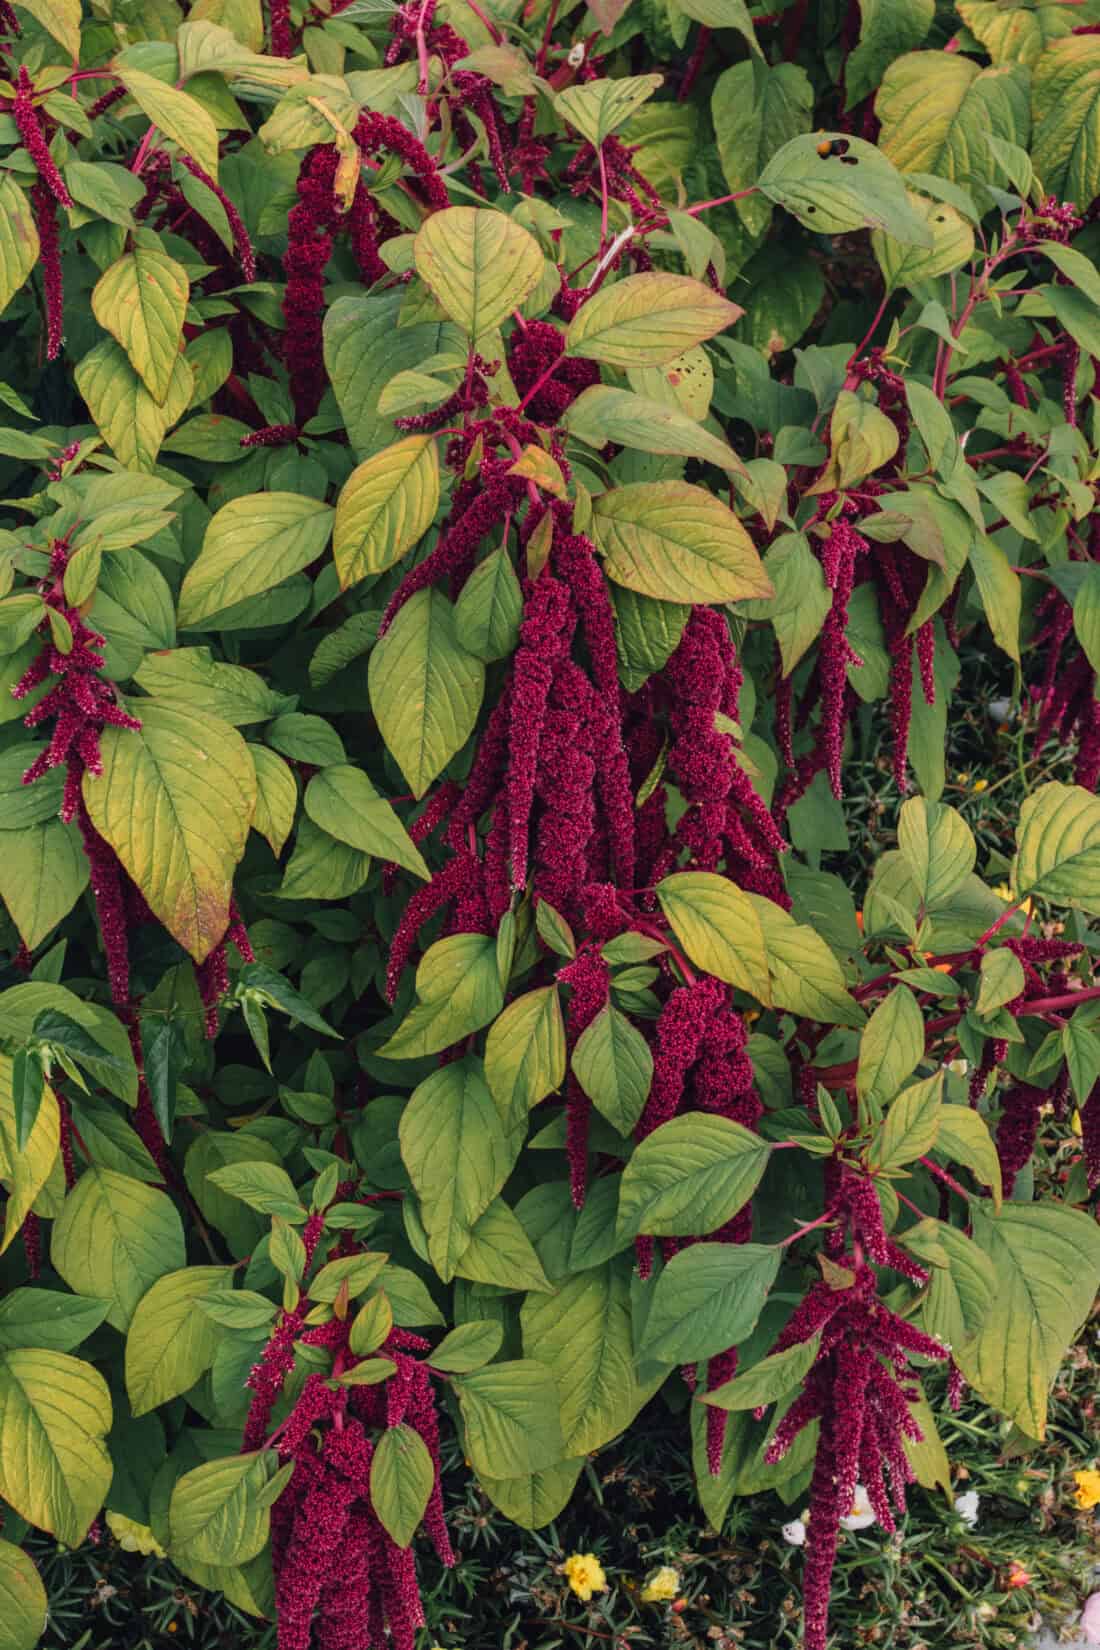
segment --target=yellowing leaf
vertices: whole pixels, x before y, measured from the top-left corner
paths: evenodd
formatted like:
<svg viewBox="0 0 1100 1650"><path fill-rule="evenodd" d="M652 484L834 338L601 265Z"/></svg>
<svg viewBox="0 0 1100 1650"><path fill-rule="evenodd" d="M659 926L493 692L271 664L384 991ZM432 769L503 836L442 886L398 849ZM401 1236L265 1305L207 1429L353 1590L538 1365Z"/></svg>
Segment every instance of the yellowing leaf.
<svg viewBox="0 0 1100 1650"><path fill-rule="evenodd" d="M644 452L670 454L701 459L734 474L746 475L745 464L727 443L711 433L674 405L607 385L595 385L583 391L565 412L564 421L571 433L598 449L610 442Z"/></svg>
<svg viewBox="0 0 1100 1650"><path fill-rule="evenodd" d="M197 628L205 618L275 586L312 563L323 553L333 526L333 508L316 499L297 493L276 491L237 497L217 511L208 524L200 554L188 571L180 593L178 619L181 627Z"/></svg>
<svg viewBox="0 0 1100 1650"><path fill-rule="evenodd" d="M227 924L233 872L242 855L256 799L256 773L243 740L235 730L209 715L200 723L181 711L142 701L142 731L108 727L102 735L103 775L84 774L84 799L95 828L109 842L157 916L197 962L203 960L223 936Z"/></svg>
<svg viewBox="0 0 1100 1650"><path fill-rule="evenodd" d="M959 53L922 50L895 59L887 69L874 103L882 125L879 142L884 155L905 173L929 173L964 184L974 180L993 180L997 167L986 141L988 135L1026 146L1030 124L1027 72L1016 66L982 68L971 58Z"/></svg>
<svg viewBox="0 0 1100 1650"><path fill-rule="evenodd" d="M506 1126L524 1118L529 1109L560 1088L565 1076L566 1060L565 1033L557 987L552 985L527 992L509 1005L490 1028L485 1049L485 1076Z"/></svg>
<svg viewBox="0 0 1100 1650"><path fill-rule="evenodd" d="M337 501L333 535L334 556L342 590L371 574L380 573L400 560L420 539L434 519L440 492L437 445L432 436L413 435L382 450L359 465L346 480Z"/></svg>
<svg viewBox="0 0 1100 1650"><path fill-rule="evenodd" d="M189 295L189 283L185 269L158 246L138 242L103 273L92 292L91 303L96 319L123 347L132 366L157 404L163 405L168 395L175 365L182 345L184 319Z"/></svg>
<svg viewBox="0 0 1100 1650"><path fill-rule="evenodd" d="M769 199L787 209L808 228L819 234L840 234L863 227L880 228L900 240L928 246L931 236L924 222L910 207L903 179L884 153L869 142L840 133L808 133L791 138L771 159L758 179L757 187Z"/></svg>
<svg viewBox="0 0 1100 1650"><path fill-rule="evenodd" d="M250 826L267 841L276 857L280 855L292 828L297 807L298 789L293 773L283 758L267 747L249 743L247 749L254 766L256 781L256 805Z"/></svg>
<svg viewBox="0 0 1100 1650"><path fill-rule="evenodd" d="M58 1104L52 1090L46 1085L30 1135L23 1145L19 1147L12 1079L12 1060L0 1054L0 1176L8 1185L9 1195L4 1213L3 1241L0 1245L0 1255L9 1247L49 1177L59 1152L60 1118Z"/></svg>
<svg viewBox="0 0 1100 1650"><path fill-rule="evenodd" d="M196 1303L213 1290L230 1285L232 1268L211 1266L190 1266L161 1277L141 1300L130 1323L125 1352L125 1383L135 1417L143 1415L187 1391L212 1364L221 1336L218 1328Z"/></svg>
<svg viewBox="0 0 1100 1650"><path fill-rule="evenodd" d="M28 12L64 49L70 58L79 60L81 44L80 34L81 10L80 0L15 0L15 4Z"/></svg>
<svg viewBox="0 0 1100 1650"><path fill-rule="evenodd" d="M266 1461L276 1457L258 1451L206 1462L182 1475L173 1486L169 1511L172 1556L220 1567L245 1563L260 1552L268 1538L270 1518L269 1504L258 1499L268 1480Z"/></svg>
<svg viewBox="0 0 1100 1650"><path fill-rule="evenodd" d="M1044 187L1084 209L1100 191L1100 145L1096 139L1100 121L1100 37L1083 35L1056 42L1044 51L1035 66L1032 83L1032 106L1035 125L1032 156L1036 173L1042 178Z"/></svg>
<svg viewBox="0 0 1100 1650"><path fill-rule="evenodd" d="M443 594L434 588L419 591L401 608L388 631L371 653L368 676L371 705L384 740L418 800L427 788L466 741L476 722L484 687L484 665L460 647L455 634L454 609Z"/></svg>
<svg viewBox="0 0 1100 1650"><path fill-rule="evenodd" d="M112 1422L112 1406L106 1382L91 1365L66 1354L39 1349L18 1348L0 1353L0 1495L27 1522L51 1533L67 1546L79 1547L102 1504L112 1479L113 1465L103 1441Z"/></svg>
<svg viewBox="0 0 1100 1650"><path fill-rule="evenodd" d="M89 869L75 828L54 817L41 823L3 833L3 852L0 856L0 895L25 945L32 950L67 916L89 883Z"/></svg>
<svg viewBox="0 0 1100 1650"><path fill-rule="evenodd" d="M594 147L599 147L607 137L625 122L663 83L664 78L660 73L618 78L602 78L583 85L572 86L561 92L554 99L556 110Z"/></svg>
<svg viewBox="0 0 1100 1650"><path fill-rule="evenodd" d="M191 398L193 379L191 367L181 354L174 357L167 391L163 403L157 403L133 368L124 350L112 339L105 339L83 358L75 370L76 385L88 405L94 421L119 460L129 468L151 471L167 431L185 414Z"/></svg>
<svg viewBox="0 0 1100 1650"><path fill-rule="evenodd" d="M699 281L669 272L654 271L631 276L602 287L588 299L570 323L566 336L567 353L626 368L664 365L734 323L745 311Z"/></svg>
<svg viewBox="0 0 1100 1650"><path fill-rule="evenodd" d="M721 500L702 488L683 482L631 483L602 494L594 500L592 530L609 578L619 585L663 601L707 603L769 597L775 594L746 528Z"/></svg>
<svg viewBox="0 0 1100 1650"><path fill-rule="evenodd" d="M186 1253L182 1223L176 1207L164 1192L110 1168L94 1165L86 1169L68 1193L52 1229L50 1256L54 1268L75 1293L110 1302L109 1323L125 1332L140 1299L158 1278L185 1265Z"/></svg>
<svg viewBox="0 0 1100 1650"><path fill-rule="evenodd" d="M474 340L499 325L512 310L520 306L542 278L545 260L536 240L528 231L501 213L481 208L454 207L431 214L417 234L414 247L415 268L445 312Z"/></svg>
<svg viewBox="0 0 1100 1650"><path fill-rule="evenodd" d="M131 66L122 53L113 66L127 90L149 120L198 163L209 176L216 180L218 171L218 136L214 120L203 105L187 93Z"/></svg>
<svg viewBox="0 0 1100 1650"><path fill-rule="evenodd" d="M304 800L306 813L320 827L334 837L359 851L396 864L427 880L431 876L421 854L388 801L378 793L365 774L350 765L334 764L324 768L309 781Z"/></svg>

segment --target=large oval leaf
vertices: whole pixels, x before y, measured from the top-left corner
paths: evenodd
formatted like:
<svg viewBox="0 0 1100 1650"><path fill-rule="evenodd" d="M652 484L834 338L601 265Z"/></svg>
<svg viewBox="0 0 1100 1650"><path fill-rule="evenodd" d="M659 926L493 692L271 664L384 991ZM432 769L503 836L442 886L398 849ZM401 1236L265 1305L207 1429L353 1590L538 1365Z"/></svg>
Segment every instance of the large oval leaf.
<svg viewBox="0 0 1100 1650"><path fill-rule="evenodd" d="M181 627L197 628L201 621L236 603L269 590L316 560L325 551L335 514L330 506L316 499L295 493L277 491L238 497L218 510L208 525L199 556L187 573L179 598L178 621Z"/></svg>
<svg viewBox="0 0 1100 1650"><path fill-rule="evenodd" d="M629 277L602 288L582 306L570 324L566 336L567 353L627 368L663 365L734 323L745 311L699 281L669 272L649 272Z"/></svg>
<svg viewBox="0 0 1100 1650"><path fill-rule="evenodd" d="M699 1113L677 1117L655 1129L637 1148L623 1172L618 1221L622 1235L687 1236L710 1234L726 1223L751 1197L763 1173L769 1156L770 1146L746 1128L726 1118Z"/></svg>
<svg viewBox="0 0 1100 1650"><path fill-rule="evenodd" d="M157 917L196 961L202 961L225 934L234 869L242 855L256 800L256 772L242 737L232 727L208 715L200 723L178 710L143 701L141 731L107 727L102 736L103 775L84 774L83 795L93 825L115 851Z"/></svg>
<svg viewBox="0 0 1100 1650"><path fill-rule="evenodd" d="M401 609L370 657L368 676L371 704L383 738L418 800L467 739L475 724L484 688L484 665L460 647L455 634L454 609L441 592L433 588L417 592Z"/></svg>
<svg viewBox="0 0 1100 1650"><path fill-rule="evenodd" d="M112 1405L106 1382L90 1364L59 1352L22 1348L0 1353L0 1494L24 1519L74 1548L82 1544L111 1484L113 1466L103 1441L112 1424Z"/></svg>
<svg viewBox="0 0 1100 1650"><path fill-rule="evenodd" d="M1082 787L1052 782L1039 787L1021 806L1013 884L1020 899L1037 893L1061 905L1073 906L1100 915L1100 800Z"/></svg>
<svg viewBox="0 0 1100 1650"><path fill-rule="evenodd" d="M103 273L92 292L92 308L98 323L116 339L157 405L164 405L183 339L183 327L189 293L189 280L183 267L155 244L136 239L133 250L124 254Z"/></svg>
<svg viewBox="0 0 1100 1650"><path fill-rule="evenodd" d="M45 1629L48 1602L46 1592L36 1567L30 1556L9 1542L3 1541L0 1545L0 1650L35 1650Z"/></svg>
<svg viewBox="0 0 1100 1650"><path fill-rule="evenodd" d="M416 235L414 250L416 269L448 316L474 340L499 325L512 310L521 305L542 277L545 261L536 239L524 228L499 212L471 207L451 207L430 216Z"/></svg>
<svg viewBox="0 0 1100 1650"><path fill-rule="evenodd" d="M182 1222L174 1204L164 1192L111 1169L94 1166L84 1171L66 1198L51 1234L51 1262L73 1291L111 1302L108 1320L115 1328L125 1331L141 1298L158 1278L185 1265L186 1253Z"/></svg>
<svg viewBox="0 0 1100 1650"><path fill-rule="evenodd" d="M437 445L431 436L411 435L367 459L352 472L342 489L336 507L333 541L335 563L342 590L371 574L380 573L400 560L418 541L433 521L439 500L440 485Z"/></svg>
<svg viewBox="0 0 1100 1650"><path fill-rule="evenodd" d="M746 529L722 501L701 488L684 482L669 481L626 485L600 495L593 503L593 532L609 578L626 588L664 601L710 603L770 597L775 593Z"/></svg>
<svg viewBox="0 0 1100 1650"><path fill-rule="evenodd" d="M134 1416L143 1415L187 1391L211 1367L221 1334L211 1318L198 1309L197 1302L212 1291L230 1286L232 1268L212 1266L191 1266L162 1276L141 1300L131 1321L125 1348L125 1382Z"/></svg>

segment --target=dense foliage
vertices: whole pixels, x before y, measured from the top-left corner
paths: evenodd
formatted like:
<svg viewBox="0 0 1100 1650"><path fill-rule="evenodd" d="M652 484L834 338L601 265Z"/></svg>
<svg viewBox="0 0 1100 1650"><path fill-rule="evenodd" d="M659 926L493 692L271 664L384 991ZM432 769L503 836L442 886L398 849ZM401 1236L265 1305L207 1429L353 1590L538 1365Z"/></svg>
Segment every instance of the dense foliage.
<svg viewBox="0 0 1100 1650"><path fill-rule="evenodd" d="M569 1502L587 1461L658 1396L687 1412L701 1506L720 1529L736 1495L808 1492L804 1643L823 1650L838 1532L860 1486L887 1531L912 1479L944 1485L948 1467L921 1373L941 1365L952 1406L969 1386L1034 1439L1044 1435L1048 1387L1100 1284L1100 1234L1086 1204L1100 1173L1100 995L1090 917L1100 914L1100 531L1093 524L1100 313L1100 5L870 0L749 9L742 0L483 2L177 0L0 0L0 455L0 894L7 912L0 1027L0 1164L6 1195L0 1336L0 1486L13 1538L26 1523L76 1546L102 1510L138 1522L188 1576L276 1623L280 1650L413 1650L423 1621L414 1538L454 1562L440 1490L441 1428L501 1514L537 1529ZM1074 779L1035 784L1020 811L1012 860L983 853L945 793L944 753L963 640L1002 659L1005 702L1037 754L1069 749ZM889 715L897 836L855 891L822 861L843 837L846 750L880 700ZM46 1606L35 1564L12 1541L0 1546L0 1648L31 1650ZM1041 1119L1078 1109L1083 1153L1056 1196L1033 1167Z"/></svg>

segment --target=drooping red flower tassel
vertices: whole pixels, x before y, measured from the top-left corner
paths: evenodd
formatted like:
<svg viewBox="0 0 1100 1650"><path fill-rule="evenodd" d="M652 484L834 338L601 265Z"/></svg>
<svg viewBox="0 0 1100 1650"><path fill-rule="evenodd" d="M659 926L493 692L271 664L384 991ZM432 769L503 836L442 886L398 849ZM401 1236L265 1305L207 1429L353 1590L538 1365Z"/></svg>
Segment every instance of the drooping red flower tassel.
<svg viewBox="0 0 1100 1650"><path fill-rule="evenodd" d="M16 81L15 95L12 105L12 113L21 141L47 190L62 207L71 208L74 203L50 153L49 146L33 101L34 87L25 65L20 65Z"/></svg>
<svg viewBox="0 0 1100 1650"><path fill-rule="evenodd" d="M39 180L30 191L31 204L40 244L40 260L45 301L47 346L46 359L51 362L59 357L63 344L63 284L54 196L44 183Z"/></svg>

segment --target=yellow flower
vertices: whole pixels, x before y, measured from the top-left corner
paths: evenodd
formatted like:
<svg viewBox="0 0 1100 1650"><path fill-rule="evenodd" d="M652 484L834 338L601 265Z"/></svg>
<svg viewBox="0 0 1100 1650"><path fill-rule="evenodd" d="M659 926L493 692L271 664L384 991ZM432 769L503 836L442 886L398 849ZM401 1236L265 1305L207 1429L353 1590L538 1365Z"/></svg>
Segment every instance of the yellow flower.
<svg viewBox="0 0 1100 1650"><path fill-rule="evenodd" d="M1078 1137L1082 1137L1083 1131L1081 1116L1079 1110L1075 1109L1073 1113L1071 1125L1073 1133Z"/></svg>
<svg viewBox="0 0 1100 1650"><path fill-rule="evenodd" d="M642 1602L649 1603L668 1602L677 1596L680 1585L679 1571L670 1566L662 1566L650 1574L640 1595Z"/></svg>
<svg viewBox="0 0 1100 1650"><path fill-rule="evenodd" d="M167 1557L166 1552L157 1541L151 1528L118 1513L107 1511L106 1516L106 1523L124 1551L139 1553L145 1556Z"/></svg>
<svg viewBox="0 0 1100 1650"><path fill-rule="evenodd" d="M1100 1471L1092 1469L1074 1471L1073 1476L1076 1484L1075 1499L1077 1506L1082 1509L1089 1509L1100 1505Z"/></svg>
<svg viewBox="0 0 1100 1650"><path fill-rule="evenodd" d="M988 780L982 778L974 781L972 789L975 793L979 793L988 788Z"/></svg>
<svg viewBox="0 0 1100 1650"><path fill-rule="evenodd" d="M591 1553L586 1554L574 1553L567 1558L561 1569L573 1593L584 1602L588 1602L595 1592L607 1591L607 1582L604 1570L596 1556Z"/></svg>
<svg viewBox="0 0 1100 1650"><path fill-rule="evenodd" d="M961 785L967 785L970 780L970 774L967 772L960 772L956 774L957 783Z"/></svg>

